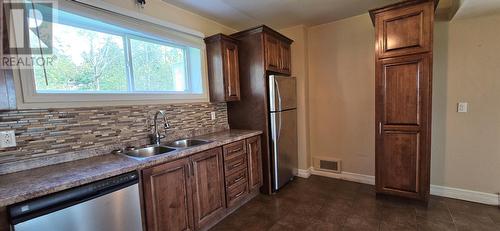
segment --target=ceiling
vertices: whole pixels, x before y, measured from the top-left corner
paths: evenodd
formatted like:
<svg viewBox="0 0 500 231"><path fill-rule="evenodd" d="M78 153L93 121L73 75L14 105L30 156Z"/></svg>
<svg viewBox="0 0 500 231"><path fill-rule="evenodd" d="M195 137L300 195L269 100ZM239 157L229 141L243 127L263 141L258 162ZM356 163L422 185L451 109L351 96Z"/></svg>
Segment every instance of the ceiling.
<svg viewBox="0 0 500 231"><path fill-rule="evenodd" d="M213 20L236 30L243 30L258 25L265 24L276 29L281 29L297 25L301 25L311 26L334 21L366 13L371 9L402 1L403 0L161 0ZM500 13L500 0L440 0L437 11L437 20L448 20L458 18L474 17L496 13Z"/></svg>
<svg viewBox="0 0 500 231"><path fill-rule="evenodd" d="M467 18L496 14L500 13L500 0L459 0L460 7L456 13L454 19L457 18Z"/></svg>
<svg viewBox="0 0 500 231"><path fill-rule="evenodd" d="M308 26L321 24L365 13L371 9L381 7L401 0L162 0L164 1L213 20L237 30L243 30L258 25L265 24L276 29L281 29L302 24Z"/></svg>

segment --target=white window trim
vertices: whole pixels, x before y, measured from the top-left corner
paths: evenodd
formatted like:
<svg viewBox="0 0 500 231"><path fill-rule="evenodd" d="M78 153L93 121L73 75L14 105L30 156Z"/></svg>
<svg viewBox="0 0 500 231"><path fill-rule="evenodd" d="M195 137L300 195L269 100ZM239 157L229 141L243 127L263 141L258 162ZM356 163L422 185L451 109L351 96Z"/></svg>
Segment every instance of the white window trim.
<svg viewBox="0 0 500 231"><path fill-rule="evenodd" d="M135 92L119 93L59 93L55 94L47 93L37 93L34 78L33 70L29 69L23 69L13 70L14 81L16 90L17 106L20 109L55 108L91 107L98 106L114 106L137 105L160 104L195 103L204 103L209 102L208 77L206 50L204 46L200 48L201 56L201 67L202 93L199 94L190 92L154 93L139 93ZM159 20L151 20L152 17L138 13L131 16L135 18L138 16L148 22L163 26L167 25L174 30L183 32L198 36L203 36L202 33L189 30L179 26ZM109 10L109 6L103 9Z"/></svg>
<svg viewBox="0 0 500 231"><path fill-rule="evenodd" d="M37 93L36 90L33 72L29 69L14 70L13 73L16 90L17 105L19 109L54 108L92 107L93 106L114 106L154 104L198 103L204 103L209 102L208 89L208 84L205 52L203 49L201 53L202 59L202 77L203 93L197 94L186 92L176 92L172 94L158 93L105 93L91 94L93 93L77 94L71 93L63 94Z"/></svg>

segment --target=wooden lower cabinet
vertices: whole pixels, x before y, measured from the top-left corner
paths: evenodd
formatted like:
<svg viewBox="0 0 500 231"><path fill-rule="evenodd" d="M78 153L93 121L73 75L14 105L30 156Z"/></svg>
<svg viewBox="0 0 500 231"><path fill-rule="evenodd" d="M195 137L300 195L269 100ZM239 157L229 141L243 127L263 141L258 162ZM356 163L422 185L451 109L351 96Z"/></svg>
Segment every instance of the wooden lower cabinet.
<svg viewBox="0 0 500 231"><path fill-rule="evenodd" d="M257 189L261 187L263 182L262 179L262 172L261 149L261 140L260 135L256 137L252 137L246 140L247 149L247 153L248 169L249 190Z"/></svg>
<svg viewBox="0 0 500 231"><path fill-rule="evenodd" d="M142 170L142 180L147 231L169 231L194 230L192 196L190 170L190 160L186 158L163 164Z"/></svg>
<svg viewBox="0 0 500 231"><path fill-rule="evenodd" d="M257 136L220 147L201 152L185 158L162 164L142 170L142 183L147 231L170 231L205 230L214 225L234 210L259 193L259 188L262 184L262 171L260 159L260 136Z"/></svg>
<svg viewBox="0 0 500 231"><path fill-rule="evenodd" d="M191 160L193 167L193 175L192 179L194 212L195 227L198 229L215 222L219 219L224 216L226 204L225 202L224 179L223 171L222 148L217 148L191 156Z"/></svg>

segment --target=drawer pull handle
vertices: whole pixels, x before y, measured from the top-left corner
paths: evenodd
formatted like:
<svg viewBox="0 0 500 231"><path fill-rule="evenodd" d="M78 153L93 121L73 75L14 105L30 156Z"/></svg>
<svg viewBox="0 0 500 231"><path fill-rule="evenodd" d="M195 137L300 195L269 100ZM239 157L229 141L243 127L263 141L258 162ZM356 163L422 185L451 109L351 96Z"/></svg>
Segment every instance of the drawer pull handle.
<svg viewBox="0 0 500 231"><path fill-rule="evenodd" d="M239 162L239 163L232 165L230 169L234 169L235 168L242 165L243 163L244 162Z"/></svg>
<svg viewBox="0 0 500 231"><path fill-rule="evenodd" d="M242 151L243 149L241 146L240 148L233 150L229 151L229 155L230 154Z"/></svg>
<svg viewBox="0 0 500 231"><path fill-rule="evenodd" d="M237 179L232 182L235 183L239 182L245 178L245 175L244 174L242 175Z"/></svg>
<svg viewBox="0 0 500 231"><path fill-rule="evenodd" d="M235 199L239 197L245 193L245 190L242 191L233 197L233 199Z"/></svg>

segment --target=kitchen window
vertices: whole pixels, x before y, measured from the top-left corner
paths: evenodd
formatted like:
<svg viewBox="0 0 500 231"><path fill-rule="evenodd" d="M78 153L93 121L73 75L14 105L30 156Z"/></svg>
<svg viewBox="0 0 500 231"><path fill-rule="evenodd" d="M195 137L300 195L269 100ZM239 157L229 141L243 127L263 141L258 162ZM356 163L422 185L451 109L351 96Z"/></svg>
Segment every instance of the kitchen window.
<svg viewBox="0 0 500 231"><path fill-rule="evenodd" d="M149 104L156 100L160 103L204 101L208 100L205 84L204 57L204 48L202 38L189 36L177 31L172 31L154 24L106 12L100 12L93 8L86 8L73 3L64 3L71 6L54 10L57 20L51 21L52 33L52 54L44 54L41 50L32 54L33 58L51 55L55 58L49 65L33 65L32 69L20 71L20 83L25 104L38 103L95 102L91 105L99 105L99 102L122 101L118 104L130 104L123 101L144 101ZM35 30L28 30L27 34L31 47L42 47L46 46L39 40ZM36 24L38 19L28 14L28 22Z"/></svg>

